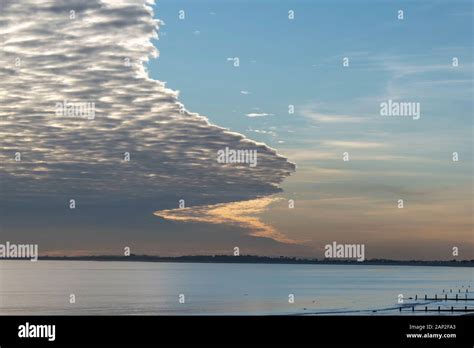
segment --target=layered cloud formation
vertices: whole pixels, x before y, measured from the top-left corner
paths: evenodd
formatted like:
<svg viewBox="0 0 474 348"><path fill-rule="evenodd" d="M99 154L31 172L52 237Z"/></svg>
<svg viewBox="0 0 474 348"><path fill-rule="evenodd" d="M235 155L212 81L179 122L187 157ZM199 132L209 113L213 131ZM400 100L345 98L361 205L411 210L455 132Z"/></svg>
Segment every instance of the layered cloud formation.
<svg viewBox="0 0 474 348"><path fill-rule="evenodd" d="M186 110L178 99L178 93L165 87L163 83L149 78L144 65L150 56L156 56L158 52L150 41L157 36L159 21L155 21L148 1L49 0L0 0L0 79L0 116L1 160L4 165L1 175L4 202L47 197L63 201L75 196L83 197L90 202L121 202L131 199L145 199L159 203L160 208L176 208L176 197L186 199L187 205L213 204L251 199L279 192L278 184L294 170L294 165L265 145L209 123L206 118ZM257 150L259 164L255 167L236 163L223 164L217 162L217 151L226 147L237 150ZM57 113L57 103L78 105L82 103L95 106L93 118Z"/></svg>

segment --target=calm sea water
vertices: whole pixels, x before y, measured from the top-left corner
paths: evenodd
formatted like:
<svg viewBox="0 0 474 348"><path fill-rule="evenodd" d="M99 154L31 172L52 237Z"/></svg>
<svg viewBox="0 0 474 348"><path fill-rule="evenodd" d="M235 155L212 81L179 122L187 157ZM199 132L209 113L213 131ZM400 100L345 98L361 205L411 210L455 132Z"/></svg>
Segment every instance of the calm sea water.
<svg viewBox="0 0 474 348"><path fill-rule="evenodd" d="M75 261L0 261L0 315L185 315L248 314L252 315L271 314L399 314L398 294L404 294L404 305L417 304L416 308L463 307L473 308L473 301L447 302L422 301L421 296L443 295L443 289L453 296L456 292L463 298L467 289L473 292L468 294L471 299L474 295L473 268L389 266L339 265L230 264L115 262ZM69 304L70 293L76 295L76 304ZM289 294L295 294L295 304L289 304ZM185 294L185 304L179 303L179 294ZM418 301L407 299L418 294ZM414 315L408 309L401 314Z"/></svg>

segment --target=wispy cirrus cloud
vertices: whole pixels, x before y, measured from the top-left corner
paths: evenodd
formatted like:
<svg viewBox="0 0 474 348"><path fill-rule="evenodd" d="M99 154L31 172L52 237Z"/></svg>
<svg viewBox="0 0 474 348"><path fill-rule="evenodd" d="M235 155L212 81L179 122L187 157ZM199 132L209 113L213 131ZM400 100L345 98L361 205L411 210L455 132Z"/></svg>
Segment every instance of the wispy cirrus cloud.
<svg viewBox="0 0 474 348"><path fill-rule="evenodd" d="M309 106L307 106L302 108L302 109L299 113L304 117L309 120L314 121L318 123L359 123L364 122L368 120L368 118L351 115L337 114L325 113L316 111L315 109Z"/></svg>
<svg viewBox="0 0 474 348"><path fill-rule="evenodd" d="M321 141L322 146L330 147L334 147L358 149L363 149L380 148L388 146L386 145L388 144L378 142L362 141L349 141L329 140L325 140Z"/></svg>
<svg viewBox="0 0 474 348"><path fill-rule="evenodd" d="M274 116L274 114L262 112L258 113L259 112L253 112L251 113L247 113L246 116L247 117L251 118L260 117Z"/></svg>

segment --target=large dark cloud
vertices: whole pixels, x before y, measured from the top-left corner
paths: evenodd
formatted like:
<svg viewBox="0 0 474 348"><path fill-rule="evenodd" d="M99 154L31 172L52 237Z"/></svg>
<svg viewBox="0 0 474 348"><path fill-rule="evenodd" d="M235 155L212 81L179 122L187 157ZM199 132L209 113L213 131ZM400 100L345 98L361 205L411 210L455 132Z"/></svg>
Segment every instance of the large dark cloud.
<svg viewBox="0 0 474 348"><path fill-rule="evenodd" d="M250 140L241 135L211 124L203 117L180 108L177 92L166 88L163 83L149 78L143 63L158 52L149 40L155 37L159 22L153 19L151 8L143 1L106 1L88 0L40 1L28 0L20 1L0 0L0 81L0 115L2 204L12 206L20 202L36 202L40 199L47 205L62 204L72 197L80 197L82 205L127 201L154 202L156 209L175 208L177 198L185 198L188 206L249 199L278 192L278 184L294 170L294 165L265 145ZM217 151L226 147L237 149L257 149L259 164L255 167L234 164L224 165L216 161ZM55 116L56 103L64 101L96 103L95 119ZM131 162L123 162L123 152L131 153ZM14 152L21 152L21 163L14 160Z"/></svg>

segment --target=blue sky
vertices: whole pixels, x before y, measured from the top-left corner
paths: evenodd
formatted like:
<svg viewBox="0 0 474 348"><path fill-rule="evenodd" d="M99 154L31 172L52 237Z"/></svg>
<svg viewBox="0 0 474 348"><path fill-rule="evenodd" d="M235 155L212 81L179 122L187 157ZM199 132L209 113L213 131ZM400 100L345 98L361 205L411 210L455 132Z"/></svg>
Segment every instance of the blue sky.
<svg viewBox="0 0 474 348"><path fill-rule="evenodd" d="M279 221L284 209L267 212L267 220L279 224L279 229L314 244L330 238L365 240L380 232L375 255L387 251L387 239L396 245L390 254L394 257L411 253L401 247L405 238L413 239L411 245L436 244L427 255L439 254L443 248L442 243L450 244L462 239L473 245L468 222L472 205L472 93L472 23L473 9L471 1L174 1L162 0L155 5L155 16L166 24L160 28L160 39L155 43L162 55L147 65L151 76L180 91L180 99L188 109L206 116L214 123L242 133L275 148L298 165L297 173L284 182L284 198L304 202L295 220L285 217L289 222ZM421 106L421 119L381 118L380 103L389 100L418 102ZM435 212L444 210L448 214L443 230L430 233L443 236L438 244L428 240L431 228L436 224ZM414 208L403 217L393 215L392 202L403 196ZM388 209L369 222L356 216L378 208ZM354 203L323 207L324 198ZM451 157L455 150L464 158L453 169ZM348 151L354 160L348 163L340 161L343 151ZM331 213L336 210L345 216L336 224ZM228 57L240 57L240 67L234 68ZM245 117L249 113L267 113L266 117ZM289 103L295 105L295 115L287 113ZM288 20L288 10L295 10L295 20ZM349 57L349 67L342 67L343 57ZM185 10L185 20L179 19L179 10ZM399 9L403 10L404 20L397 19ZM453 67L452 60L458 58L459 66ZM452 209L458 213L448 213Z"/></svg>
<svg viewBox="0 0 474 348"><path fill-rule="evenodd" d="M401 70L414 66L419 68L449 64L453 55L459 58L461 66L471 67L472 54L469 43L472 38L471 20L472 8L470 2L450 1L439 2L315 1L165 1L158 1L154 15L165 22L157 45L161 53L160 58L149 65L151 76L167 82L170 88L181 90L181 99L190 109L208 116L214 122L244 131L256 121L241 117L257 106L263 112L275 114L271 124L291 124L295 126L305 122L297 118L288 119L287 104L300 106L310 103L324 103L329 112L349 112L355 100L382 94L397 71L390 71L386 66L396 62ZM400 79L399 86L412 82L442 79L466 79L466 71L458 72L438 70L414 73ZM235 69L225 58L239 56L241 65ZM364 105L361 113L379 112L377 103L372 109ZM350 69L344 69L341 63L343 57L350 58ZM297 15L293 21L287 19L288 9L293 9ZM404 21L397 20L398 9L404 9ZM182 21L178 17L179 10L185 10L186 18ZM464 113L471 106L464 98ZM240 95L241 90L252 92L248 95ZM424 93L412 97L422 99Z"/></svg>

